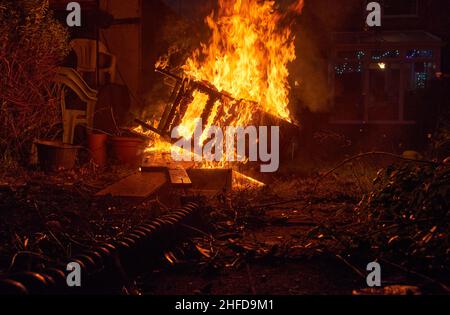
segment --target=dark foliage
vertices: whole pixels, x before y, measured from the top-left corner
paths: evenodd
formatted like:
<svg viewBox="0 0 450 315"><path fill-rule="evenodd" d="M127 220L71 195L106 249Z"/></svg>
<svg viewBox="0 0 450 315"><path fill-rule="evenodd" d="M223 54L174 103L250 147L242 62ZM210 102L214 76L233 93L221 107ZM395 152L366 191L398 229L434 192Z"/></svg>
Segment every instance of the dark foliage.
<svg viewBox="0 0 450 315"><path fill-rule="evenodd" d="M57 66L62 57L68 53L67 34L65 28L54 20L49 10L47 1L41 0L22 0L18 1L0 0L0 142L0 157L2 161L22 161L26 159L30 150L32 141L45 135L59 119L58 110L51 91L51 83Z"/></svg>
<svg viewBox="0 0 450 315"><path fill-rule="evenodd" d="M450 226L450 166L443 164L439 165L412 163L407 163L401 165L391 166L380 171L374 181L374 188L371 193L365 195L359 204L345 215L345 222L337 219L322 225L316 232L321 235L323 246L334 253L343 257L352 257L358 261L358 257L367 261L367 257L393 263L409 270L414 270L430 276L448 274L450 239L448 233Z"/></svg>

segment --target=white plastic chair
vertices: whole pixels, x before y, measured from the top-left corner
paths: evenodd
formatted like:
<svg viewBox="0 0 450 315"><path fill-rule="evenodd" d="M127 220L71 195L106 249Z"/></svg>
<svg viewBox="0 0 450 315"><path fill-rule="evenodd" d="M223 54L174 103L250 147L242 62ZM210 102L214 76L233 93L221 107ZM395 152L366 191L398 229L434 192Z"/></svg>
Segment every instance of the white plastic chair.
<svg viewBox="0 0 450 315"><path fill-rule="evenodd" d="M77 71L82 74L87 73L95 74L97 70L97 41L90 39L75 39L70 42L71 47L75 52L77 56ZM99 67L99 84L103 85L107 83L114 83L116 76L116 69L117 61L115 55L109 53L106 47L103 43L99 41L98 45L99 54L103 54L109 57L110 61L109 65L105 67ZM109 77L110 82L106 82L108 77Z"/></svg>
<svg viewBox="0 0 450 315"><path fill-rule="evenodd" d="M93 127L95 107L97 100L97 91L91 89L76 70L71 68L59 67L55 78L57 98L60 103L62 112L63 132L63 143L73 144L75 128L78 125L86 125L89 134ZM66 97L67 89L72 90L82 102L86 104L86 109L84 110L67 108Z"/></svg>

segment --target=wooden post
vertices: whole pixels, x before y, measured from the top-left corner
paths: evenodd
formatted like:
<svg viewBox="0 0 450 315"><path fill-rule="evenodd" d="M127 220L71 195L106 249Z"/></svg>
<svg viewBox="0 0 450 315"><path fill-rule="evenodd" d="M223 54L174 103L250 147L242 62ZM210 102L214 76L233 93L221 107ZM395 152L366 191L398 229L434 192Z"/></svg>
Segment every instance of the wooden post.
<svg viewBox="0 0 450 315"><path fill-rule="evenodd" d="M96 88L98 91L99 87L99 49L100 31L100 27L98 23L98 21L97 20L95 25L96 39ZM98 15L100 11L100 0L96 0L96 15Z"/></svg>

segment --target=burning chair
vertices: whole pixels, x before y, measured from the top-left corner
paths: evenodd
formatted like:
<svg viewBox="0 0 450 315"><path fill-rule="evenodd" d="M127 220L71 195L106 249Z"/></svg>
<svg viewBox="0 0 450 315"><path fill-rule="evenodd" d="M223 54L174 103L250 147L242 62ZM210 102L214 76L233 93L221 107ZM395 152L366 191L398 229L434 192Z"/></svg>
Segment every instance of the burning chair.
<svg viewBox="0 0 450 315"><path fill-rule="evenodd" d="M218 126L222 127L229 126L244 127L251 126L280 126L281 145L285 148L291 147L290 150L284 150L285 155L293 155L295 140L299 127L290 122L260 110L255 102L242 99L240 100L234 98L228 93L223 91L219 91L213 86L207 82L196 81L186 77L182 78L162 68L157 68L156 71L173 80L176 82L173 86L172 94L171 98L173 102L167 105L157 127L152 126L139 119L135 119L141 126L158 134L169 141L172 131L179 126L184 126L183 137L187 139L192 138L195 126L194 119L200 118L204 129L210 126Z"/></svg>
<svg viewBox="0 0 450 315"><path fill-rule="evenodd" d="M282 8L276 6L274 2L263 2L253 1L236 4L232 2L220 1L213 17L206 19L211 32L209 40L191 54L181 68L183 76L170 72L170 52L158 60L156 70L174 82L171 99L157 125L150 125L140 120L135 120L145 129L150 130L161 136L161 142L172 144L184 146L190 139L196 149L198 119L202 120L201 146L215 141L207 136L205 130L212 131L207 127L218 127L224 129L255 127L279 127L279 146L282 160L292 159L295 152L299 127L292 122L289 108L289 75L288 64L296 59L294 39L295 35L291 27L302 10L303 0L297 0ZM253 136L251 146L249 141L245 141L245 158L249 155L254 142L259 143L261 139L260 134L257 139ZM159 148L167 153L168 146L159 145L158 140L148 149L155 153ZM224 167L232 159L228 159L218 162L215 158L212 167ZM171 138L174 131L181 137L175 141ZM247 161L255 159L247 159L245 168L249 168L253 165ZM220 149L220 145L213 148L214 152ZM237 157L242 157L242 153L237 152ZM260 155L258 162L264 162ZM242 162L237 166L241 168Z"/></svg>

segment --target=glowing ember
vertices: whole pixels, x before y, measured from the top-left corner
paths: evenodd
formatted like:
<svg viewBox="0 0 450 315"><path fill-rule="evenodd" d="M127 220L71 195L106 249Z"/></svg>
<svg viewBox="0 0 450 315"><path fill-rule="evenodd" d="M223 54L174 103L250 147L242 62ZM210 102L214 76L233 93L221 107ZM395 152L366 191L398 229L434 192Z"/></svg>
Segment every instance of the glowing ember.
<svg viewBox="0 0 450 315"><path fill-rule="evenodd" d="M265 186L265 184L251 177L245 175L237 171L233 170L232 184L233 190L243 190L253 188L260 188Z"/></svg>

